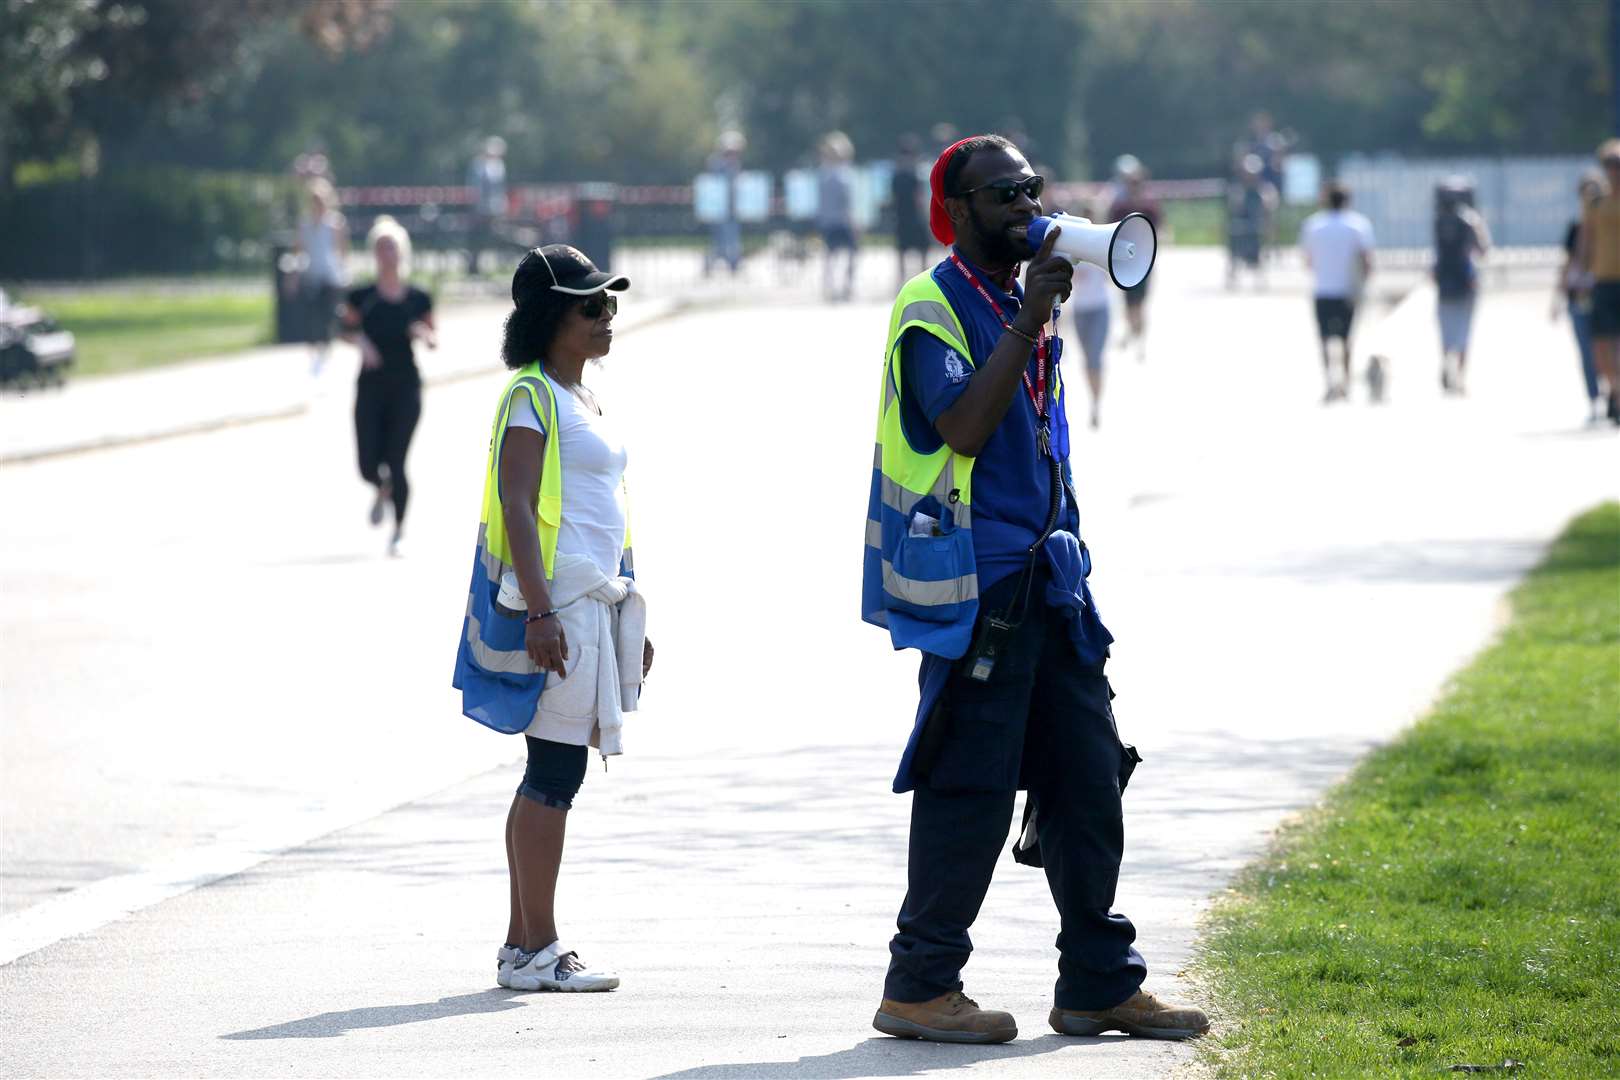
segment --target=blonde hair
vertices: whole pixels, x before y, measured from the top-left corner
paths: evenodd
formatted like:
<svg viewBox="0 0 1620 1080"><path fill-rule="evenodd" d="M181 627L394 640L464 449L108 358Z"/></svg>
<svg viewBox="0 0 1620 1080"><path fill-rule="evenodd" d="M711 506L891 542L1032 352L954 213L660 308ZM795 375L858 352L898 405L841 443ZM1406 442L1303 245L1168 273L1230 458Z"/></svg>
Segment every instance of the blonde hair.
<svg viewBox="0 0 1620 1080"><path fill-rule="evenodd" d="M337 191L330 182L323 177L312 177L306 188L308 195L320 199L328 210L337 210L339 203Z"/></svg>
<svg viewBox="0 0 1620 1080"><path fill-rule="evenodd" d="M854 157L854 148L851 140L843 131L833 130L824 135L820 148L823 155L833 160L844 162L851 162Z"/></svg>
<svg viewBox="0 0 1620 1080"><path fill-rule="evenodd" d="M372 250L380 239L387 238L393 241L399 254L399 271L402 278L408 275L411 261L412 248L409 234L401 224L393 217L385 214L378 217L367 234L367 247Z"/></svg>

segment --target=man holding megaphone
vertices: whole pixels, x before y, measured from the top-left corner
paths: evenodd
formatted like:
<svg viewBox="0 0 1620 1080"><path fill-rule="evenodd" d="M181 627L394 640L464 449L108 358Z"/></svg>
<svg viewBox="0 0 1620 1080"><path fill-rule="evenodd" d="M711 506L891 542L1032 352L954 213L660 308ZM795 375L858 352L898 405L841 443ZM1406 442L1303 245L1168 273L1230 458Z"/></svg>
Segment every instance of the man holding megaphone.
<svg viewBox="0 0 1620 1080"><path fill-rule="evenodd" d="M1158 1038L1188 1038L1208 1030L1203 1012L1162 1002L1139 989L1147 973L1130 920L1111 911L1123 845L1121 791L1139 757L1118 738L1104 666L1112 637L1099 618L1086 580L1090 564L1075 505L1056 320L1079 258L1103 265L1122 288L1145 278L1153 257L1152 225L1096 226L1082 220L1043 217L1043 182L1011 141L992 135L965 139L944 150L932 170L930 228L949 256L902 287L891 316L867 526L862 607L864 620L889 629L894 646L921 650L921 701L893 788L913 792L907 889L875 1028L893 1036L952 1042L1003 1042L1018 1034L1011 1014L981 1009L962 993L961 971L972 950L969 936L1009 829L1017 790L1029 791L1015 859L1044 869L1060 915L1059 972L1049 1023L1059 1034L1094 1035L1111 1030ZM1017 268L1029 260L1021 289Z"/></svg>

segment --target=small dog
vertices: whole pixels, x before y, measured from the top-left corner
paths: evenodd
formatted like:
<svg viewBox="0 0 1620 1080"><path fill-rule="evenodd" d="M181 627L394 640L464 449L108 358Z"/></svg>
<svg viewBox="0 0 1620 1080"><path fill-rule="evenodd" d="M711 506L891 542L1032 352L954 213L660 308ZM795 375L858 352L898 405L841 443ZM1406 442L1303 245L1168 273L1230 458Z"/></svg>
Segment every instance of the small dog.
<svg viewBox="0 0 1620 1080"><path fill-rule="evenodd" d="M1374 354L1369 360L1365 377L1369 392L1370 401L1375 404L1382 403L1385 399L1388 376L1388 361L1380 355Z"/></svg>

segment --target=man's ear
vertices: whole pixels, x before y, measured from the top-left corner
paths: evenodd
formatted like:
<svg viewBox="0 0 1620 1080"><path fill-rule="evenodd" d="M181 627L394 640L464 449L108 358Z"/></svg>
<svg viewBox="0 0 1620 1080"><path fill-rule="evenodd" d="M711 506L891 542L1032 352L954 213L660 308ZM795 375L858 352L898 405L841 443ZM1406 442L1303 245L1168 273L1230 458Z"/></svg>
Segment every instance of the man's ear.
<svg viewBox="0 0 1620 1080"><path fill-rule="evenodd" d="M952 197L944 199L944 206L947 214L958 234L962 233L970 221L970 213L965 199L958 197Z"/></svg>

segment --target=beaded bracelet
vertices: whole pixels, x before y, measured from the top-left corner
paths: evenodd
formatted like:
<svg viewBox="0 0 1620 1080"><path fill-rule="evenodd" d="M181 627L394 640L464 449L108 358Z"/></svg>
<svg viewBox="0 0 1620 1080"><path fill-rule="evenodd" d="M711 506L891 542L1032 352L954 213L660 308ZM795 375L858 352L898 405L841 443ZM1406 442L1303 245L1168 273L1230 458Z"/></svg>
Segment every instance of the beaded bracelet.
<svg viewBox="0 0 1620 1080"><path fill-rule="evenodd" d="M528 615L525 620L526 625L532 623L537 622L558 614L558 609L553 608L541 613Z"/></svg>
<svg viewBox="0 0 1620 1080"><path fill-rule="evenodd" d="M1019 329L1011 323L1007 323L1004 328L1007 331L1024 340L1032 346L1038 345L1038 340L1036 336L1027 333Z"/></svg>

